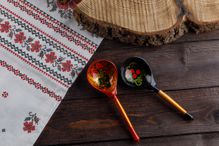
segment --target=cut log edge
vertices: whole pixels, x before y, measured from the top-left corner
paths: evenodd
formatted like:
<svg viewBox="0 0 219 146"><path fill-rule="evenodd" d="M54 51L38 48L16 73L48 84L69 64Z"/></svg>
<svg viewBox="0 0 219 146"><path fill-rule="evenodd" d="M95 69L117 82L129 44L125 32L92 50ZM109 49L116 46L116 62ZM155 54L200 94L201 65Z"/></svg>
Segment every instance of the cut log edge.
<svg viewBox="0 0 219 146"><path fill-rule="evenodd" d="M126 28L105 22L97 20L89 16L81 11L81 10L77 8L75 9L74 10L74 16L78 23L82 25L84 29L89 31L89 32L97 34L99 36L109 39L114 39L118 40L122 42L129 43L142 46L146 46L150 45L157 46L169 43L174 41L180 37L184 35L185 32L187 32L187 28L183 20L183 16L179 16L177 23L170 28L167 29L162 31L159 31L151 33L143 33L135 32Z"/></svg>
<svg viewBox="0 0 219 146"><path fill-rule="evenodd" d="M211 31L219 29L219 21L209 22L200 22L187 15L187 17L186 15L187 21L185 23L188 29L189 30L198 34L199 33L207 32L211 32Z"/></svg>

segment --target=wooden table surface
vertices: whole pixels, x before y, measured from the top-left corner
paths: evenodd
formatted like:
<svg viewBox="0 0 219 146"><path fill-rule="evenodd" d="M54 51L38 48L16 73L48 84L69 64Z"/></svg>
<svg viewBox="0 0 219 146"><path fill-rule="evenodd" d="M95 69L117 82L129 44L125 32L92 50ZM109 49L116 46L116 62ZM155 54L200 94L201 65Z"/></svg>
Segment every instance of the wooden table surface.
<svg viewBox="0 0 219 146"><path fill-rule="evenodd" d="M119 78L118 89L118 95L132 122L141 138L139 145L132 142L131 138L109 98L93 89L86 80L86 68L71 87L60 105L35 144L43 146L48 145L83 145L87 146L94 145L102 146L109 145L119 145L123 146L136 145L163 146L219 146L219 30L214 32L197 35L195 34L187 34L180 39L173 43L159 47L140 47L124 44L114 41L104 40L89 63L96 59L104 58L112 61L119 66L127 58L131 56L141 56L145 58L151 66L159 88L164 90L190 112L194 117L195 121L185 121L179 115L160 100L157 95L148 90L141 89L139 90L129 88L122 83L121 78Z"/></svg>

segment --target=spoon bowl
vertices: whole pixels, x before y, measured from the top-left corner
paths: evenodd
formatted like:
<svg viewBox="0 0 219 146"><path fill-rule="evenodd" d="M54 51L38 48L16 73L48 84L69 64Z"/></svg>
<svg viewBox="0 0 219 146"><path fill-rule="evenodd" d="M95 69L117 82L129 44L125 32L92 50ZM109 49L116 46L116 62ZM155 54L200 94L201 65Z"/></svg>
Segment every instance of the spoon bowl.
<svg viewBox="0 0 219 146"><path fill-rule="evenodd" d="M87 79L88 81L94 88L110 97L116 106L122 117L128 129L134 140L134 141L139 142L140 139L134 128L125 111L117 97L117 86L118 74L117 70L116 65L111 62L107 60L96 60L98 61L94 61L88 68L87 73Z"/></svg>
<svg viewBox="0 0 219 146"><path fill-rule="evenodd" d="M148 64L143 58L139 57L131 57L127 59L121 67L121 75L122 79L128 86L136 88L140 88L151 87L151 85L156 86L156 82L155 81L151 70Z"/></svg>
<svg viewBox="0 0 219 146"><path fill-rule="evenodd" d="M121 68L121 76L124 83L131 87L138 88L147 88L151 89L156 93L164 100L168 103L175 109L180 113L182 114L185 119L193 120L193 116L190 114L182 107L168 95L164 92L156 87L156 83L154 79L152 71L149 65L143 58L139 57L130 57L132 58L128 58L124 63Z"/></svg>
<svg viewBox="0 0 219 146"><path fill-rule="evenodd" d="M116 66L112 62L105 60L96 60L98 61L94 61L89 67L87 71L87 79L90 84L96 89L108 95L109 96L113 96L113 94L116 94L117 90L117 86L118 74Z"/></svg>

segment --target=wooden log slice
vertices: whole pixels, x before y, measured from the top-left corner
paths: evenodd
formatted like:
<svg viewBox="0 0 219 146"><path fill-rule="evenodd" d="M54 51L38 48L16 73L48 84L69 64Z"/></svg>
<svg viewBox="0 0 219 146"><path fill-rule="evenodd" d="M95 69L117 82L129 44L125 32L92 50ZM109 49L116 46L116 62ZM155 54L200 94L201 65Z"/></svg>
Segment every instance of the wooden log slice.
<svg viewBox="0 0 219 146"><path fill-rule="evenodd" d="M84 28L91 32L106 38L111 39L117 39L124 42L141 45L160 45L165 44L171 42L175 40L184 34L188 29L188 27L197 32L201 31L201 32L210 30L218 28L219 13L219 0L182 0L184 1L176 0L82 0L77 6L74 10L74 15L77 21L84 26ZM186 21L186 16L189 21Z"/></svg>
<svg viewBox="0 0 219 146"><path fill-rule="evenodd" d="M186 15L188 19L187 23L189 28L190 28L196 32L204 32L213 30L219 28L219 0L184 0L183 2L186 14L184 15Z"/></svg>

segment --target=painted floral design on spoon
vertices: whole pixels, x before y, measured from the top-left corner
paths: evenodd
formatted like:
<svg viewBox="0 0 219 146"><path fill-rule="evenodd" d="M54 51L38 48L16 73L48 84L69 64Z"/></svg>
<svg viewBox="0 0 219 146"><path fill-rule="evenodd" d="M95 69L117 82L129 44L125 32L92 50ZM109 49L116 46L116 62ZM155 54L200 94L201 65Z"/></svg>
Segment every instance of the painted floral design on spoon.
<svg viewBox="0 0 219 146"><path fill-rule="evenodd" d="M141 69L139 65L137 63L133 62L132 62L126 67L125 76L125 77L127 80L129 82L136 85L137 86L141 86L143 83L144 75L145 71Z"/></svg>
<svg viewBox="0 0 219 146"><path fill-rule="evenodd" d="M98 81L99 89L110 88L112 85L112 80L111 76L112 76L114 72L111 66L105 62L99 62L97 63L93 66L91 70L93 77L95 77Z"/></svg>

